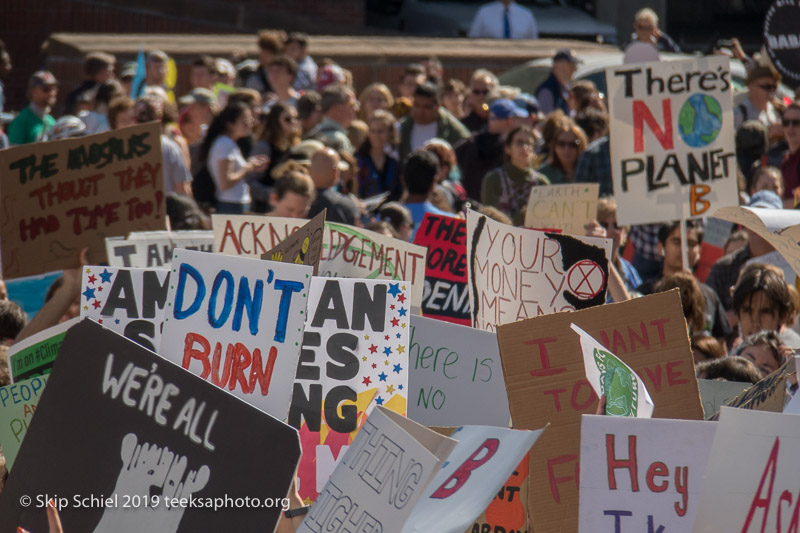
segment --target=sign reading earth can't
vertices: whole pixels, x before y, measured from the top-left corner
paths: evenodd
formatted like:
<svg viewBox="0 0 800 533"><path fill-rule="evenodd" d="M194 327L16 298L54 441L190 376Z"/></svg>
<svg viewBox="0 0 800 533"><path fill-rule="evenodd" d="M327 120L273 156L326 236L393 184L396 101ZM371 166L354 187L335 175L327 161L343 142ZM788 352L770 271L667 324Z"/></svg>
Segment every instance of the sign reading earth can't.
<svg viewBox="0 0 800 533"><path fill-rule="evenodd" d="M771 61L782 75L795 84L800 83L800 0L777 0L771 5L765 17L764 28L764 43Z"/></svg>

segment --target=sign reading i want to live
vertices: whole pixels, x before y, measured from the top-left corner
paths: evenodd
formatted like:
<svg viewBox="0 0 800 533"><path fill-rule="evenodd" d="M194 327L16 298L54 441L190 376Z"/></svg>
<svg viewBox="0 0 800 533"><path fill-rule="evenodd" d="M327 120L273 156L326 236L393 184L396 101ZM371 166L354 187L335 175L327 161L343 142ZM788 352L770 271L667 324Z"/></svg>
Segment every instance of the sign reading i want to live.
<svg viewBox="0 0 800 533"><path fill-rule="evenodd" d="M638 224L669 221L711 215L717 208L738 204L734 135L732 89L729 61L726 57L710 56L687 60L624 65L607 69L606 74L610 104L610 152L618 221L622 224Z"/></svg>

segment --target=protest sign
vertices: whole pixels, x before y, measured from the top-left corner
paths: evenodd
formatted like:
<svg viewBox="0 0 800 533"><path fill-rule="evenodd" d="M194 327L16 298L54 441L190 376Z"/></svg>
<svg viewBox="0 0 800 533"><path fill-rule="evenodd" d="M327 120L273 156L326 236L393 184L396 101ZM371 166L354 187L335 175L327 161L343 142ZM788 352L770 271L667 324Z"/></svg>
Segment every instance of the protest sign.
<svg viewBox="0 0 800 533"><path fill-rule="evenodd" d="M411 327L408 417L426 426L464 425L469 424L508 427L510 417L496 334L425 317L413 316L410 321Z"/></svg>
<svg viewBox="0 0 800 533"><path fill-rule="evenodd" d="M471 324L467 283L466 238L466 223L464 219L427 213L414 237L414 244L428 248L425 271L425 281L421 308L424 316L467 326Z"/></svg>
<svg viewBox="0 0 800 533"><path fill-rule="evenodd" d="M710 418L719 411L720 407L726 404L753 384L747 383L728 381L722 381L706 379L698 379L698 386L706 420Z"/></svg>
<svg viewBox="0 0 800 533"><path fill-rule="evenodd" d="M447 461L425 489L402 530L407 533L436 531L440 533L463 533L500 490L519 462L529 451L544 430L526 431L480 426L462 426L449 436L459 442L448 457Z"/></svg>
<svg viewBox="0 0 800 533"><path fill-rule="evenodd" d="M163 533L212 531L274 531L300 455L297 433L292 428L87 318L70 329L31 422L0 502L0 531L14 531L17 525L34 532L48 531L45 504L51 498L59 511L64 531L135 533L148 530Z"/></svg>
<svg viewBox="0 0 800 533"><path fill-rule="evenodd" d="M797 279L797 275L788 262L778 251L774 250L760 256L750 258L746 261L745 265L757 263L774 266L782 271L786 284L795 287Z"/></svg>
<svg viewBox="0 0 800 533"><path fill-rule="evenodd" d="M763 39L768 56L774 66L792 87L800 82L800 58L797 54L800 50L800 40L797 29L800 25L800 5L795 1L776 0L771 5L764 18Z"/></svg>
<svg viewBox="0 0 800 533"><path fill-rule="evenodd" d="M527 206L524 227L549 231L558 230L564 233L574 235L585 235L585 226L597 218L597 200L599 193L599 184L569 184L549 185L532 188Z"/></svg>
<svg viewBox="0 0 800 533"><path fill-rule="evenodd" d="M504 531L509 533L516 532L522 533L529 531L529 514L528 510L529 498L529 487L530 453L523 458L486 508L467 530L467 533L498 532Z"/></svg>
<svg viewBox="0 0 800 533"><path fill-rule="evenodd" d="M642 379L628 366L615 355L607 350L598 342L575 324L571 324L571 329L578 334L587 378L598 397L606 395L605 415L642 418L650 418L653 410L653 403Z"/></svg>
<svg viewBox="0 0 800 533"><path fill-rule="evenodd" d="M346 525L350 531L377 532L400 531L423 492L457 443L387 409L375 407L320 493L319 497L298 529L297 533L341 531L340 526Z"/></svg>
<svg viewBox="0 0 800 533"><path fill-rule="evenodd" d="M599 531L648 531L685 532L691 530L701 491L703 475L710 452L716 423L703 421L651 419L630 419L584 415L581 420L579 533L595 533Z"/></svg>
<svg viewBox="0 0 800 533"><path fill-rule="evenodd" d="M39 399L49 376L44 375L25 380L0 388L0 445L5 459L6 469L11 470L23 439L37 406Z"/></svg>
<svg viewBox="0 0 800 533"><path fill-rule="evenodd" d="M203 230L187 230L189 231L159 232L134 232L125 237L114 237L106 239L106 252L109 265L115 267L151 268L156 267L169 268L172 258L173 248L179 248L209 252L213 252L213 232Z"/></svg>
<svg viewBox="0 0 800 533"><path fill-rule="evenodd" d="M497 333L513 426L520 429L536 429L549 422L551 426L539 440L537 452L531 457L529 507L534 532L543 533L577 530L578 504L578 487L577 483L581 414L595 414L598 398L587 380L578 336L569 327L574 322L632 368L644 381L654 403L653 417L703 420L703 416L686 325L678 289L626 301L568 313L551 314L500 326Z"/></svg>
<svg viewBox="0 0 800 533"><path fill-rule="evenodd" d="M420 314L420 304L423 299L427 250L423 247L366 230L343 224L328 222L325 225L325 234L320 272L320 276L360 278L405 281L409 284L411 293L412 314Z"/></svg>
<svg viewBox="0 0 800 533"><path fill-rule="evenodd" d="M298 473L299 481L298 489L302 499L315 500L364 420L364 414L371 401L398 413L406 415L409 365L409 287L404 282L313 277L309 291L308 310L302 349L293 388L289 424L299 430L303 454Z"/></svg>
<svg viewBox="0 0 800 533"><path fill-rule="evenodd" d="M571 236L548 233L505 225L470 210L467 214L467 243L469 290L473 327L494 332L497 325L550 313L587 308L605 303L610 250L598 247L605 246L608 239L595 239L584 237L591 245Z"/></svg>
<svg viewBox="0 0 800 533"><path fill-rule="evenodd" d="M288 218L258 215L221 215L213 214L212 220L214 239L214 249L217 253L255 258L261 258L263 254L272 249L294 232L303 226L307 221L303 219Z"/></svg>
<svg viewBox="0 0 800 533"><path fill-rule="evenodd" d="M0 184L3 210L0 232L3 277L9 279L79 266L79 256L82 248L89 247L89 262L99 264L105 260L104 246L105 238L125 234L130 231L164 229L166 222L160 141L161 124L149 123L100 134L43 143L27 144L0 151L0 173L4 178Z"/></svg>
<svg viewBox="0 0 800 533"><path fill-rule="evenodd" d="M799 357L795 356L786 361L779 369L743 391L732 400L729 401L724 405L741 409L782 413L786 404L786 379L796 374ZM709 419L717 421L719 414L718 412Z"/></svg>
<svg viewBox="0 0 800 533"><path fill-rule="evenodd" d="M722 208L716 211L713 216L746 227L768 242L784 257L796 274L800 276L800 232L800 211L795 210L760 208L738 206Z"/></svg>
<svg viewBox="0 0 800 533"><path fill-rule="evenodd" d="M797 480L800 475L800 464L797 460L797 450L800 445L800 416L722 407L705 473L693 529L693 533L773 531L796 531L798 527L800 497Z"/></svg>
<svg viewBox="0 0 800 533"><path fill-rule="evenodd" d="M57 325L50 327L14 344L7 352L11 374L12 382L17 382L49 373L58 353L63 339L68 329L78 322L78 317Z"/></svg>
<svg viewBox="0 0 800 533"><path fill-rule="evenodd" d="M261 259L312 266L315 276L318 272L323 238L326 210L323 211L270 250L262 254Z"/></svg>
<svg viewBox="0 0 800 533"><path fill-rule="evenodd" d="M732 90L729 60L726 56L705 56L685 60L623 65L605 69L609 100L611 169L619 223L624 225L666 222L709 215L720 207L738 205L738 197L734 135Z"/></svg>
<svg viewBox="0 0 800 533"><path fill-rule="evenodd" d="M165 311L170 273L168 269L122 268L89 266L83 268L80 316L90 318L152 351L156 351L156 347L160 346L162 323L166 315Z"/></svg>
<svg viewBox="0 0 800 533"><path fill-rule="evenodd" d="M173 254L166 313L160 346L159 354L279 419L286 418L291 397L292 379L297 367L312 269L306 266L280 263L176 249Z"/></svg>

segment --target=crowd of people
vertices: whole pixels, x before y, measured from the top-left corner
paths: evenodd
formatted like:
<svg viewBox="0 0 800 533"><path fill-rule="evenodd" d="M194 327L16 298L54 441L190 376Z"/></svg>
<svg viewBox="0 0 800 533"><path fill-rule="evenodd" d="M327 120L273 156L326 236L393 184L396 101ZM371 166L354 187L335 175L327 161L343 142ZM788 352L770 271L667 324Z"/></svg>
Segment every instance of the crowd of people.
<svg viewBox="0 0 800 533"><path fill-rule="evenodd" d="M586 228L586 234L613 239L609 303L679 287L699 377L755 382L778 368L789 354L800 348L798 291L785 270L759 259L775 249L751 230L734 228L724 246L724 254L702 279L694 272L703 252L704 220L689 221L686 233L689 269L683 264L679 223L626 227L617 224L609 148L609 116L603 95L591 81L573 79L580 59L571 49L557 50L550 74L533 95L500 83L494 72L479 67L468 80L446 79L436 57L407 66L394 87L369 80L354 80L351 72L329 59L314 61L305 34L264 31L257 35L258 59L240 61L202 56L192 63L189 93L176 96L166 82L169 57L159 50L147 52L143 74L131 63L118 69L113 55L99 52L85 56L85 80L65 98L59 99L59 81L48 71L37 71L28 82L28 105L14 115L3 113L0 148L100 133L152 121L160 122L164 184L172 229L210 229L208 214L261 214L309 219L326 208L328 220L372 229L395 238L410 240L426 213L460 216L470 207L506 224L522 225L531 189L552 184L598 183L600 192L596 220ZM740 204L777 210L794 208L800 196L800 102L778 95L780 76L762 57L748 58L736 43L731 60L746 63L746 94L734 108ZM635 16L636 39L666 51L678 51L674 42L658 30L658 18L647 8ZM0 337L9 345L26 326L25 315L3 292L0 307ZM11 60L0 43L0 77L11 71ZM533 18L525 28L513 26L511 31L536 35ZM483 29L477 20L472 30L477 36Z"/></svg>

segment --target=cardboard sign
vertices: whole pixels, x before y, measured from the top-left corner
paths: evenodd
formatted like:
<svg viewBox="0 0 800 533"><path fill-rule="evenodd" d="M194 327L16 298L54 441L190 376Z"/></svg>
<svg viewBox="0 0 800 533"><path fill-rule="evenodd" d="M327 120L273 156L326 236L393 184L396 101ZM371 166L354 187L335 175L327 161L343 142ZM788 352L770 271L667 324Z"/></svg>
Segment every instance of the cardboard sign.
<svg viewBox="0 0 800 533"><path fill-rule="evenodd" d="M466 426L458 428L450 437L459 441L448 457L447 461L428 486L414 508L401 532L408 533L436 531L442 533L462 533L491 501L520 461L529 451L544 430L524 431L482 426Z"/></svg>
<svg viewBox="0 0 800 533"><path fill-rule="evenodd" d="M587 378L598 397L605 395L606 399L605 414L611 416L642 418L650 418L653 410L653 403L642 379L627 365L615 355L607 350L598 342L575 324L571 324L570 328L578 334Z"/></svg>
<svg viewBox="0 0 800 533"><path fill-rule="evenodd" d="M503 427L507 427L510 419L508 404L496 334L425 317L412 316L411 321L409 392L408 417L426 426L464 425L469 424Z"/></svg>
<svg viewBox="0 0 800 533"><path fill-rule="evenodd" d="M606 68L609 101L611 165L618 220L621 225L656 223L710 215L720 207L738 205L733 116L733 93L729 59L724 56L706 56L686 60L644 63Z"/></svg>
<svg viewBox="0 0 800 533"><path fill-rule="evenodd" d="M134 232L125 237L114 237L106 239L106 251L109 265L115 267L151 268L156 267L169 268L172 258L172 253L175 248L213 252L214 241L212 232L203 230L188 230L190 231L160 232Z"/></svg>
<svg viewBox="0 0 800 533"><path fill-rule="evenodd" d="M342 224L327 222L325 226L325 238L323 244L322 260L320 266L320 275L328 277L345 277L405 281L410 284L412 308L412 314L420 314L420 303L423 299L427 250L423 247L366 230Z"/></svg>
<svg viewBox="0 0 800 533"><path fill-rule="evenodd" d="M162 324L166 314L166 305L170 273L169 269L120 268L91 266L85 266L83 271L80 316L90 318L152 351L156 351L156 347L160 346Z"/></svg>
<svg viewBox="0 0 800 533"><path fill-rule="evenodd" d="M578 337L569 327L574 322L621 359L643 379L655 405L652 417L702 420L703 416L686 325L678 289L622 302L569 313L558 313L498 326L498 339L514 428L535 429L549 422L551 426L542 437L531 460L529 507L534 532L543 533L577 530L578 508L578 468L581 414L595 414L598 398L585 376L584 362Z"/></svg>
<svg viewBox="0 0 800 533"><path fill-rule="evenodd" d="M414 237L414 244L428 248L425 272L425 282L421 308L424 316L467 326L471 325L468 288L466 245L466 221L463 219L427 213Z"/></svg>
<svg viewBox="0 0 800 533"><path fill-rule="evenodd" d="M214 238L214 249L217 253L255 258L261 258L263 254L272 249L294 232L303 226L308 221L301 219L255 215L221 215L213 214L212 219Z"/></svg>
<svg viewBox="0 0 800 533"><path fill-rule="evenodd" d="M0 187L3 215L0 225L3 277L9 279L78 267L81 249L89 247L89 261L98 264L105 260L104 245L106 237L124 235L130 231L164 229L166 222L160 141L161 125L154 122L90 136L49 142L23 145L0 151L0 173L3 177Z"/></svg>
<svg viewBox="0 0 800 533"><path fill-rule="evenodd" d="M764 18L763 37L765 47L771 61L775 67L792 86L800 84L800 61L798 57L798 49L800 49L800 41L797 34L797 29L800 24L800 7L796 2L774 1L768 10Z"/></svg>
<svg viewBox="0 0 800 533"><path fill-rule="evenodd" d="M747 383L727 381L722 381L703 379L698 379L698 385L701 399L706 419L710 418L718 412L721 406L725 405L753 384Z"/></svg>
<svg viewBox="0 0 800 533"><path fill-rule="evenodd" d="M13 345L7 352L11 374L12 382L17 382L48 374L57 356L64 337L69 328L78 322L80 318L75 318L39 332Z"/></svg>
<svg viewBox="0 0 800 533"><path fill-rule="evenodd" d="M134 533L142 531L177 532L216 531L274 531L301 452L295 430L117 334L87 319L70 329L37 408L0 501L0 530L13 531L18 526L37 532L48 530L45 507L47 498L54 499L65 531Z"/></svg>
<svg viewBox="0 0 800 533"><path fill-rule="evenodd" d="M341 531L345 524L349 531L378 532L400 531L426 487L439 470L440 466L455 447L456 442L386 409L376 407L365 421L361 430L324 487L315 503L298 529L298 533Z"/></svg>
<svg viewBox="0 0 800 533"><path fill-rule="evenodd" d="M722 407L706 470L693 529L693 533L776 531L794 531L798 526L797 503L800 499L797 480L800 475L800 464L797 460L797 450L800 445L800 416L760 412Z"/></svg>
<svg viewBox="0 0 800 533"><path fill-rule="evenodd" d="M532 188L526 210L524 227L550 231L559 230L564 233L574 235L583 235L585 231L585 226L597 217L597 200L599 193L599 184L571 184L549 185Z"/></svg>
<svg viewBox="0 0 800 533"><path fill-rule="evenodd" d="M716 427L716 423L701 421L651 419L630 419L583 415L581 422L579 533L642 531L691 531L702 487L702 481Z"/></svg>
<svg viewBox="0 0 800 533"><path fill-rule="evenodd" d="M22 381L0 388L0 446L5 457L6 467L10 472L26 432L37 406L41 394L49 376L44 375Z"/></svg>
<svg viewBox="0 0 800 533"><path fill-rule="evenodd" d="M368 406L373 399L376 404L401 414L406 415L409 366L409 287L403 282L314 277L311 282L302 351L296 372L288 423L299 430L304 454L298 471L300 496L305 500L315 500L362 423Z"/></svg>
<svg viewBox="0 0 800 533"><path fill-rule="evenodd" d="M771 244L787 261L796 274L800 276L800 215L800 211L784 209L754 208L737 206L723 208L716 211L713 216L733 223L742 225L751 230Z"/></svg>
<svg viewBox="0 0 800 533"><path fill-rule="evenodd" d="M164 324L159 354L279 419L285 419L291 398L292 380L297 367L312 268L301 265L294 265L176 249L173 257L167 301L167 315Z"/></svg>
<svg viewBox="0 0 800 533"><path fill-rule="evenodd" d="M781 413L786 405L786 379L797 373L798 356L795 356L786 361L780 368L756 384L751 386L732 400L726 403L726 406L749 410L754 410ZM719 417L719 412L709 419L716 421Z"/></svg>
<svg viewBox="0 0 800 533"><path fill-rule="evenodd" d="M575 237L514 227L499 223L470 210L467 214L467 228L469 288L473 326L479 329L493 331L497 325L555 312L583 309L605 303L608 274L608 256L606 250L583 242ZM598 245L608 239L594 239Z"/></svg>
<svg viewBox="0 0 800 533"><path fill-rule="evenodd" d="M288 263L308 265L313 267L314 276L318 274L323 239L326 210L325 209L313 219L298 229L277 245L261 256L262 259Z"/></svg>

